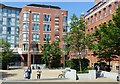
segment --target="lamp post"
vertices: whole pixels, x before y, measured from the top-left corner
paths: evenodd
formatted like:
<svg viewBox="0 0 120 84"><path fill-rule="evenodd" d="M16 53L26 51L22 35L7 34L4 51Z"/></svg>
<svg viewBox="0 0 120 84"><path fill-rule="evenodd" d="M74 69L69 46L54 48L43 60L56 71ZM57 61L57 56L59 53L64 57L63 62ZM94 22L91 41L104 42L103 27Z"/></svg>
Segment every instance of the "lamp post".
<svg viewBox="0 0 120 84"><path fill-rule="evenodd" d="M30 47L30 26L31 22L30 24L31 20L31 10L29 8L28 12L29 10L29 29L28 42L28 66L31 66L31 60Z"/></svg>

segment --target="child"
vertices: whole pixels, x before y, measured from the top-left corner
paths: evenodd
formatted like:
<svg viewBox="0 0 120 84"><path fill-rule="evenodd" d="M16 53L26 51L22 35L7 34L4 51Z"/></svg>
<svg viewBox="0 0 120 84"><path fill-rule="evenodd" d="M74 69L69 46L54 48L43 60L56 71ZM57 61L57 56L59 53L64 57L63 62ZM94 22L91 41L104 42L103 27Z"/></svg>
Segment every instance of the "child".
<svg viewBox="0 0 120 84"><path fill-rule="evenodd" d="M39 66L38 68L37 75L37 79L40 79L41 75L41 71L42 72Z"/></svg>

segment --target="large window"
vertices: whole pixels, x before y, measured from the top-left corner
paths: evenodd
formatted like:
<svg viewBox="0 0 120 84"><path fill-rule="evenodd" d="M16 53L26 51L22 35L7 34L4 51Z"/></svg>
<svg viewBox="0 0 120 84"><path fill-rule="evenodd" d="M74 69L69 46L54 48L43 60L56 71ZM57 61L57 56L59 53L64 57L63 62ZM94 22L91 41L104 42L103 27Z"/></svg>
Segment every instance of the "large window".
<svg viewBox="0 0 120 84"><path fill-rule="evenodd" d="M50 34L44 34L44 41L50 40Z"/></svg>
<svg viewBox="0 0 120 84"><path fill-rule="evenodd" d="M29 23L23 23L22 27L23 25L23 30L28 30L29 26Z"/></svg>
<svg viewBox="0 0 120 84"><path fill-rule="evenodd" d="M39 29L39 24L33 23L33 27L32 30L38 31Z"/></svg>
<svg viewBox="0 0 120 84"><path fill-rule="evenodd" d="M24 33L22 34L23 40L24 41L28 41L28 33Z"/></svg>
<svg viewBox="0 0 120 84"><path fill-rule="evenodd" d="M106 16L106 8L103 9L104 13L105 14L103 14L105 18Z"/></svg>
<svg viewBox="0 0 120 84"><path fill-rule="evenodd" d="M22 51L28 51L28 44L23 44L22 47Z"/></svg>
<svg viewBox="0 0 120 84"><path fill-rule="evenodd" d="M33 34L32 36L32 40L35 41L39 41L39 34Z"/></svg>
<svg viewBox="0 0 120 84"><path fill-rule="evenodd" d="M50 15L49 14L45 14L44 17L44 21L46 22L50 22Z"/></svg>
<svg viewBox="0 0 120 84"><path fill-rule="evenodd" d="M33 21L39 21L40 17L38 13L34 13L32 14L33 16Z"/></svg>
<svg viewBox="0 0 120 84"><path fill-rule="evenodd" d="M109 13L112 14L112 6L110 4L109 9Z"/></svg>
<svg viewBox="0 0 120 84"><path fill-rule="evenodd" d="M23 13L23 20L28 21L29 19L29 13L27 12L25 13Z"/></svg>
<svg viewBox="0 0 120 84"><path fill-rule="evenodd" d="M15 26L15 18L8 18L7 21L8 19L7 24L10 25Z"/></svg>
<svg viewBox="0 0 120 84"><path fill-rule="evenodd" d="M63 22L67 22L67 16L63 16Z"/></svg>
<svg viewBox="0 0 120 84"><path fill-rule="evenodd" d="M49 32L50 30L50 25L48 24L44 24L44 32Z"/></svg>

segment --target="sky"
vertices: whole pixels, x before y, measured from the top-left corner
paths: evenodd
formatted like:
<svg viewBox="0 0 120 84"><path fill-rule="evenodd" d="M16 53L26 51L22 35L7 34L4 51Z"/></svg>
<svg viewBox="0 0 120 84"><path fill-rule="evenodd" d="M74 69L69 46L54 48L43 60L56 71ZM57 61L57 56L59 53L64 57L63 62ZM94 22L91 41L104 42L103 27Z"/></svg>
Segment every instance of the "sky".
<svg viewBox="0 0 120 84"><path fill-rule="evenodd" d="M68 10L68 21L70 21L70 17L75 13L77 17L80 17L81 13L85 13L86 15L87 11L88 10L92 7L94 6L94 2L1 2L6 5L11 6L22 8L24 6L28 4L34 4L32 3L37 4L44 4L49 5L58 6L63 10Z"/></svg>

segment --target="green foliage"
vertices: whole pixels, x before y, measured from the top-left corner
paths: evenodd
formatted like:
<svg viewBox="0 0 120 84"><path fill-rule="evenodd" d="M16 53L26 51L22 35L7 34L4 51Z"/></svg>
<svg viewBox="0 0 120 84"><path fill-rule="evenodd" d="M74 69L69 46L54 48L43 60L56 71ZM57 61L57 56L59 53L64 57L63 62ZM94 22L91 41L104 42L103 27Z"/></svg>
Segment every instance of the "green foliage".
<svg viewBox="0 0 120 84"><path fill-rule="evenodd" d="M10 44L4 40L2 39L0 39L0 49L1 47L0 55L0 59L2 62L2 69L7 69L7 65L8 65L10 61L13 56L13 51L14 50L10 49Z"/></svg>
<svg viewBox="0 0 120 84"><path fill-rule="evenodd" d="M70 60L66 60L66 67L69 67L78 71L79 71L80 66L78 66L79 64L79 59L74 59ZM81 61L82 65L81 63L82 71L84 71L88 68L89 64L88 65L89 61L89 60L85 58L81 59Z"/></svg>
<svg viewBox="0 0 120 84"><path fill-rule="evenodd" d="M101 24L101 26L97 29L96 29L95 33L91 34L88 34L87 37L88 38L90 39L88 43L89 50L90 48L94 53L94 55L99 56L97 57L101 60L100 61L104 60L108 62L109 62L109 66L110 65L110 61L114 59L115 58L117 58L117 56L120 56L120 7L119 7L116 12L117 13L113 15L113 20L109 22L107 23L109 24ZM89 37L90 36L92 37Z"/></svg>
<svg viewBox="0 0 120 84"><path fill-rule="evenodd" d="M50 68L59 68L61 65L60 61L61 59L61 49L59 47L59 41L54 41L51 45L49 42L49 40L48 40L46 45L44 46L42 51L43 53L43 57L42 58L45 62L46 66Z"/></svg>
<svg viewBox="0 0 120 84"><path fill-rule="evenodd" d="M85 20L84 22L83 18L80 17L79 19L74 13L71 18L70 29L72 30L64 37L64 41L68 44L65 46L67 46L65 51L69 52L68 53L72 50L73 51L75 51L79 54L75 54L78 56L75 56L79 58L77 59L82 59L81 58L82 55L80 54L85 48ZM80 66L79 68L80 72L82 70L81 67L81 61L79 60L78 66L79 65Z"/></svg>

